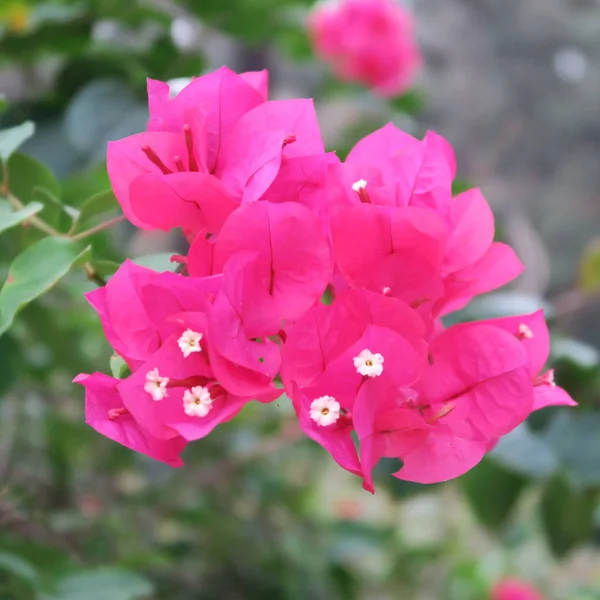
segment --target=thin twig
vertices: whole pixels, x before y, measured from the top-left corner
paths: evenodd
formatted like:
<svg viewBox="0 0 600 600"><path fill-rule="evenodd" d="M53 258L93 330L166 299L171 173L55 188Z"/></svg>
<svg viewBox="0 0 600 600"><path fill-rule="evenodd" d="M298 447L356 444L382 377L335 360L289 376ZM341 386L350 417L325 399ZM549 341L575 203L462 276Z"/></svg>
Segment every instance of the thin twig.
<svg viewBox="0 0 600 600"><path fill-rule="evenodd" d="M93 227L78 234L72 236L71 239L74 241L78 241L90 236L109 227L125 220L127 218L123 215L120 216Z"/></svg>
<svg viewBox="0 0 600 600"><path fill-rule="evenodd" d="M83 265L86 272L88 279L96 283L99 287L103 287L107 284L106 280L100 275L96 272L92 265L88 261Z"/></svg>

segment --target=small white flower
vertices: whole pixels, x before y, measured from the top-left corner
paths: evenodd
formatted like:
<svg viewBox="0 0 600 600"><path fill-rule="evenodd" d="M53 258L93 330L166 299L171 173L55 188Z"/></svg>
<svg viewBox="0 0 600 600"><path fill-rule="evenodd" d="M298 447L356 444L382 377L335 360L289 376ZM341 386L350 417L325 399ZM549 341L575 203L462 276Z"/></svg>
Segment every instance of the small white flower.
<svg viewBox="0 0 600 600"><path fill-rule="evenodd" d="M310 418L320 426L328 426L336 422L340 416L340 404L331 396L322 396L312 401L310 408Z"/></svg>
<svg viewBox="0 0 600 600"><path fill-rule="evenodd" d="M517 336L519 340L528 339L532 339L534 336L533 332L530 327L523 323L521 323L518 327L518 331Z"/></svg>
<svg viewBox="0 0 600 600"><path fill-rule="evenodd" d="M153 400L158 401L162 400L168 396L167 385L169 381L169 377L161 377L157 368L155 368L146 374L146 382L143 389L152 396Z"/></svg>
<svg viewBox="0 0 600 600"><path fill-rule="evenodd" d="M178 345L182 352L185 358L196 352L201 352L202 350L200 343L203 337L203 335L194 331L188 328L181 336L178 340Z"/></svg>
<svg viewBox="0 0 600 600"><path fill-rule="evenodd" d="M363 179L361 179L352 184L352 190L355 192L359 193L360 191L365 189L367 185L367 181Z"/></svg>
<svg viewBox="0 0 600 600"><path fill-rule="evenodd" d="M383 371L383 367L384 357L379 353L374 354L369 349L363 349L358 356L354 357L353 361L357 371L361 375L371 377L376 377L381 375Z"/></svg>
<svg viewBox="0 0 600 600"><path fill-rule="evenodd" d="M206 417L212 408L213 400L210 395L210 390L206 387L200 386L196 386L185 391L183 398L184 410L187 415L194 417Z"/></svg>

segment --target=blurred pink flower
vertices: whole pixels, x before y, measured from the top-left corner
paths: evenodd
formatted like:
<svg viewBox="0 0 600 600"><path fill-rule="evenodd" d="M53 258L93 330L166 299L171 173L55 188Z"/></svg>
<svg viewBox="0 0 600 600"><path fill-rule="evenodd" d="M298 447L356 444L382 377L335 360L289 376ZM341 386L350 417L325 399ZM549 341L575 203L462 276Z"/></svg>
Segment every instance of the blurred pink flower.
<svg viewBox="0 0 600 600"><path fill-rule="evenodd" d="M529 584L521 580L510 578L506 578L495 585L491 593L491 600L544 600L543 596Z"/></svg>
<svg viewBox="0 0 600 600"><path fill-rule="evenodd" d="M339 79L362 83L371 88L379 95L389 97L401 94L409 88L422 60L414 36L412 16L403 6L394 0L334 0L317 5L309 17L308 26L315 52L330 65Z"/></svg>

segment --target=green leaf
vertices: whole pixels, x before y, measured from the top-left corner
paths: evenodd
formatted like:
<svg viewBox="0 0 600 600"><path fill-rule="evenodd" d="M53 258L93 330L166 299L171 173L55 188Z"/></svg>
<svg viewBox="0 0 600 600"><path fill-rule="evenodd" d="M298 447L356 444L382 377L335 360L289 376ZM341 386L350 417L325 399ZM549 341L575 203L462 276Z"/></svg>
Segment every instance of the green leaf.
<svg viewBox="0 0 600 600"><path fill-rule="evenodd" d="M502 437L489 456L508 470L521 475L539 478L545 478L555 473L559 466L559 461L551 445L544 439L531 431L527 423L524 423L507 435Z"/></svg>
<svg viewBox="0 0 600 600"><path fill-rule="evenodd" d="M34 123L30 121L27 121L18 126L3 130L0 131L0 160L7 161L11 156L23 143L34 135L35 129Z"/></svg>
<svg viewBox="0 0 600 600"><path fill-rule="evenodd" d="M131 260L135 263L141 266L160 272L169 271L174 272L179 265L176 263L170 260L174 253L170 252L168 253L160 253L139 257Z"/></svg>
<svg viewBox="0 0 600 600"><path fill-rule="evenodd" d="M32 157L19 153L15 153L9 159L7 165L9 187L12 194L25 204L35 201L41 202L45 205L42 213L45 221L53 224L62 211L59 199L61 195L60 185L53 173L44 165Z"/></svg>
<svg viewBox="0 0 600 600"><path fill-rule="evenodd" d="M112 376L117 379L123 379L127 377L131 372L127 364L121 356L115 353L111 356L110 365Z"/></svg>
<svg viewBox="0 0 600 600"><path fill-rule="evenodd" d="M35 202L30 203L20 210L14 211L8 202L0 200L0 233L17 225L39 212L43 208L43 204Z"/></svg>
<svg viewBox="0 0 600 600"><path fill-rule="evenodd" d="M90 252L90 246L82 251L75 243L68 239L53 237L43 239L27 249L14 259L10 267L8 279L0 291L0 335L4 333L11 325L17 313L30 302L53 287L70 269L76 263L89 260Z"/></svg>
<svg viewBox="0 0 600 600"><path fill-rule="evenodd" d="M565 410L557 414L548 428L544 437L547 444L552 447L560 462L561 469L571 483L579 487L600 486L600 412L580 412L569 410Z"/></svg>
<svg viewBox="0 0 600 600"><path fill-rule="evenodd" d="M7 108L8 104L7 98L6 98L5 94L0 94L0 113L2 113Z"/></svg>
<svg viewBox="0 0 600 600"><path fill-rule="evenodd" d="M107 190L102 192L95 194L84 201L79 208L80 212L78 218L76 219L77 225L76 230L83 229L86 224L93 218L99 215L120 208L112 190Z"/></svg>
<svg viewBox="0 0 600 600"><path fill-rule="evenodd" d="M38 583L38 576L34 567L29 563L17 555L4 552L0 552L0 571L8 572L29 583L33 587L37 587Z"/></svg>
<svg viewBox="0 0 600 600"><path fill-rule="evenodd" d="M588 541L592 537L593 533L595 502L595 493L588 491L578 491L571 488L563 478L555 477L545 487L540 504L541 514L545 535L552 551L556 556L561 557L577 546Z"/></svg>
<svg viewBox="0 0 600 600"><path fill-rule="evenodd" d="M416 116L422 113L426 104L426 98L425 93L421 90L413 89L398 97L392 100L391 99L391 104L396 111L412 116Z"/></svg>
<svg viewBox="0 0 600 600"><path fill-rule="evenodd" d="M465 179L457 178L452 182L452 196L456 196L475 187L477 187L470 181Z"/></svg>
<svg viewBox="0 0 600 600"><path fill-rule="evenodd" d="M153 592L153 586L147 579L135 573L117 568L100 568L92 570L85 570L63 577L56 586L55 593L44 597L44 600L94 600L136 600L149 597Z"/></svg>
<svg viewBox="0 0 600 600"><path fill-rule="evenodd" d="M484 459L478 466L461 477L459 483L475 515L483 525L493 530L500 529L505 523L516 503L527 481L525 477L513 473L502 468L489 459Z"/></svg>
<svg viewBox="0 0 600 600"><path fill-rule="evenodd" d="M587 292L597 291L600 287L600 239L595 239L586 248L579 267L579 286L582 291Z"/></svg>
<svg viewBox="0 0 600 600"><path fill-rule="evenodd" d="M97 274L104 278L111 276L117 271L120 266L120 264L116 262L108 260L92 260L92 266Z"/></svg>
<svg viewBox="0 0 600 600"><path fill-rule="evenodd" d="M19 375L22 371L22 363L20 347L9 334L0 338L0 398L15 384L18 379Z"/></svg>

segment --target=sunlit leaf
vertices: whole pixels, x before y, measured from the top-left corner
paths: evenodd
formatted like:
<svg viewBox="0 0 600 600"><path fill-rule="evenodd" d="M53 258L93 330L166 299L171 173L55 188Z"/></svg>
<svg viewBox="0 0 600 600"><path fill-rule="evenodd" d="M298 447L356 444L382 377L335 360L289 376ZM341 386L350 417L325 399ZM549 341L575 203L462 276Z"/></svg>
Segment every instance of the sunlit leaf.
<svg viewBox="0 0 600 600"><path fill-rule="evenodd" d="M135 600L147 598L153 593L153 586L147 579L135 573L117 568L102 568L93 570L84 570L67 576L61 579L56 586L54 594L42 597L46 600L96 600Z"/></svg>
<svg viewBox="0 0 600 600"><path fill-rule="evenodd" d="M22 144L33 136L35 131L35 127L34 123L30 121L26 121L20 125L4 130L0 130L0 160L7 161L11 156Z"/></svg>
<svg viewBox="0 0 600 600"><path fill-rule="evenodd" d="M90 254L90 248L81 251L80 247L69 239L53 237L43 239L27 249L14 259L10 267L8 278L0 292L0 335L10 327L17 313L27 304L54 286L70 269L77 262L87 260Z"/></svg>
<svg viewBox="0 0 600 600"><path fill-rule="evenodd" d="M0 233L21 223L37 213L43 208L43 204L35 202L30 203L22 209L15 211L8 202L0 200Z"/></svg>

